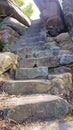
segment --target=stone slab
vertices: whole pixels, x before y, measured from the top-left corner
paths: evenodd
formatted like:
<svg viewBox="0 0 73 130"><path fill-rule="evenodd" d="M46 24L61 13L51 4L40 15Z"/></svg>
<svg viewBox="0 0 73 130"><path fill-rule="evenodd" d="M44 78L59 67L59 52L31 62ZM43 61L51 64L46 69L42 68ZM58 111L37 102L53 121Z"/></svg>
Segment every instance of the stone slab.
<svg viewBox="0 0 73 130"><path fill-rule="evenodd" d="M61 55L59 56L60 62L59 60L60 65L64 65L71 64L73 63L73 53L72 55L68 54L66 55Z"/></svg>
<svg viewBox="0 0 73 130"><path fill-rule="evenodd" d="M51 87L50 93L53 94L58 94L56 95L63 94L67 94L71 91L69 90L72 90L72 74L70 73L62 73L64 74L59 74L51 75L53 74L48 75L48 78L51 83L50 85Z"/></svg>
<svg viewBox="0 0 73 130"><path fill-rule="evenodd" d="M35 93L33 94L38 93L48 93L51 87L50 84L51 83L47 80L17 80L13 81L5 81L4 86L3 84L2 91L3 91L9 94L21 95L26 94L31 94Z"/></svg>
<svg viewBox="0 0 73 130"><path fill-rule="evenodd" d="M11 81L13 80L9 81L4 81L6 82L1 85L1 90L9 94L14 94L18 95L31 94L40 93L38 94L44 93L48 93L60 95L61 94L65 94L69 93L69 92L72 88L72 74L70 73L62 73L64 74L49 75L48 74L48 78L49 80L44 79L40 79L39 81L39 79L29 80L17 80Z"/></svg>
<svg viewBox="0 0 73 130"><path fill-rule="evenodd" d="M68 113L69 109L69 105L66 101L61 98L57 96L49 95L30 95L32 96L28 96L20 97L22 96L17 97L13 96L15 97L7 97L3 100L1 97L0 104L0 109L4 111L2 112L5 112L4 117L6 119L12 119L18 122L22 122L28 119L32 119L33 118L38 120L39 119L43 120L47 119L60 118L64 116Z"/></svg>
<svg viewBox="0 0 73 130"><path fill-rule="evenodd" d="M46 57L36 58L32 58L22 59L20 62L20 67L31 68L35 67L36 64L36 67L45 66L50 67L54 67L59 65L58 60L59 59L55 56L50 56Z"/></svg>
<svg viewBox="0 0 73 130"><path fill-rule="evenodd" d="M34 68L18 68L16 71L16 77L15 75L16 79L22 80L27 79L42 79L40 78L45 79L47 79L48 75L48 67L39 67L41 68L36 67Z"/></svg>

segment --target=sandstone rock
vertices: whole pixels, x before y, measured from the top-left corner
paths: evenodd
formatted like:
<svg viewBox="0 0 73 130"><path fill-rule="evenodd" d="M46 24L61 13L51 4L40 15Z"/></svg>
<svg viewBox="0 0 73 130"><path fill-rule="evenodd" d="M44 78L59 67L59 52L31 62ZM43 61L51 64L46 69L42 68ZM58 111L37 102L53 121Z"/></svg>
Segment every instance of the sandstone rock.
<svg viewBox="0 0 73 130"><path fill-rule="evenodd" d="M73 42L72 41L68 41L67 43L67 41L63 43L60 43L61 48L64 50L70 50L72 54L73 52Z"/></svg>
<svg viewBox="0 0 73 130"><path fill-rule="evenodd" d="M68 55L59 55L58 59L59 57L59 61L60 65L65 65L73 63L73 53L72 55L66 54Z"/></svg>
<svg viewBox="0 0 73 130"><path fill-rule="evenodd" d="M0 53L0 74L2 74L10 69L15 69L17 64L18 56L14 54L9 52L4 52L6 53Z"/></svg>
<svg viewBox="0 0 73 130"><path fill-rule="evenodd" d="M52 55L53 56L50 56L46 57L48 56L39 58L33 58L21 59L19 65L20 67L31 68L36 67L34 66L38 67L42 66L51 67L59 66L58 59L56 56Z"/></svg>
<svg viewBox="0 0 73 130"><path fill-rule="evenodd" d="M72 88L72 77L71 73L65 73L61 74L53 75L48 75L49 80L51 80L51 85L49 85L53 87L51 87L51 91L49 91L53 94L60 94L67 93L65 94L69 93L69 92Z"/></svg>
<svg viewBox="0 0 73 130"><path fill-rule="evenodd" d="M51 37L47 37L47 42L54 42L54 39Z"/></svg>
<svg viewBox="0 0 73 130"><path fill-rule="evenodd" d="M48 70L49 74L55 75L59 74L57 75L61 74L66 73L71 73L71 71L72 73L71 68L64 66L59 66L61 67L53 68L52 68Z"/></svg>
<svg viewBox="0 0 73 130"><path fill-rule="evenodd" d="M50 49L55 57L56 56L59 54L60 49L61 48L56 45L52 46L51 44Z"/></svg>
<svg viewBox="0 0 73 130"><path fill-rule="evenodd" d="M64 30L64 23L63 14L60 6L58 0L51 0L53 1L47 0L49 1L45 0L46 1L42 0L38 1L40 0L34 0L34 1L37 5L41 12L41 16L44 21L49 33L53 36L58 34L62 31Z"/></svg>
<svg viewBox="0 0 73 130"><path fill-rule="evenodd" d="M19 80L23 79L21 80L28 79L42 79L40 78L44 79L45 77L45 80L48 76L48 67L39 67L41 68L37 67L35 68L18 68L16 71L16 79L21 79Z"/></svg>
<svg viewBox="0 0 73 130"><path fill-rule="evenodd" d="M65 55L63 54L67 55L65 54L69 55L67 54L71 55L73 53L69 50L60 50L59 53L59 55Z"/></svg>
<svg viewBox="0 0 73 130"><path fill-rule="evenodd" d="M27 27L14 18L12 17L6 17L1 24L1 29L5 29L5 28L9 27L16 31L17 33L21 35L24 34L24 33L27 28Z"/></svg>
<svg viewBox="0 0 73 130"><path fill-rule="evenodd" d="M40 79L42 80L17 80L13 81L9 80L11 81L7 81L1 86L2 90L3 91L9 94L18 95L23 95L26 94L24 95L29 94L37 94L35 93L40 94L50 92L51 86L50 87L50 82L48 80L44 80Z"/></svg>
<svg viewBox="0 0 73 130"><path fill-rule="evenodd" d="M58 77L58 78L65 79L66 78L70 79L71 83L71 87L72 85L72 74L71 73L67 73L63 72L65 73L55 74L50 74L48 75L48 79L51 80ZM60 68L61 68L61 67L60 66Z"/></svg>
<svg viewBox="0 0 73 130"><path fill-rule="evenodd" d="M10 74L6 72L6 73L1 74L0 77L0 82L6 80L11 80L11 78ZM0 90L1 92L1 88ZM2 85L1 84L1 86L2 86Z"/></svg>
<svg viewBox="0 0 73 130"><path fill-rule="evenodd" d="M42 56L44 57L35 58L31 57L33 58L25 58L24 60L24 58L20 60L19 66L22 68L24 67L27 68L32 68L36 66L36 67L40 67L43 66L44 68L44 66L49 68L54 67L58 67L64 65L62 66L67 65L68 65L73 63L73 54L65 54L59 55L59 49L58 51L56 47L55 51L53 47L51 50L52 50L54 54L53 54L50 56L44 56L46 57Z"/></svg>
<svg viewBox="0 0 73 130"><path fill-rule="evenodd" d="M57 43L58 42L62 42L70 40L69 39L69 33L63 33L59 34L56 38Z"/></svg>
<svg viewBox="0 0 73 130"><path fill-rule="evenodd" d="M53 55L51 51L49 50L48 52L48 47L46 45L47 48L44 50L45 49L41 50L33 50L32 53L33 57L38 58L40 58L44 56L44 57L48 56L46 57L51 56ZM44 48L45 48L45 47L44 46Z"/></svg>
<svg viewBox="0 0 73 130"><path fill-rule="evenodd" d="M5 113L4 118L7 119L11 119L21 123L22 122L28 119L28 120L31 119L35 119L33 120L38 119L42 120L51 119L60 118L65 116L68 112L69 110L69 106L68 102L67 102L63 99L57 96L49 95L32 95L28 96L19 96L15 97L17 96L14 97L4 98L4 100L1 100L0 103L0 109L3 110L3 113ZM4 111L5 109L7 111Z"/></svg>
<svg viewBox="0 0 73 130"><path fill-rule="evenodd" d="M6 27L5 29L1 29L0 32L0 39L4 45L6 44L10 44L18 40L19 36L19 34L10 27Z"/></svg>
<svg viewBox="0 0 73 130"><path fill-rule="evenodd" d="M45 43L45 46L49 46L49 45L53 47L54 46L56 46L56 42L54 40L53 42L49 42Z"/></svg>
<svg viewBox="0 0 73 130"><path fill-rule="evenodd" d="M28 17L24 14L23 13L16 5L14 1L15 0L1 0L0 3L0 15L7 16L11 16L19 21L23 24L27 26L30 26L31 24L31 23Z"/></svg>

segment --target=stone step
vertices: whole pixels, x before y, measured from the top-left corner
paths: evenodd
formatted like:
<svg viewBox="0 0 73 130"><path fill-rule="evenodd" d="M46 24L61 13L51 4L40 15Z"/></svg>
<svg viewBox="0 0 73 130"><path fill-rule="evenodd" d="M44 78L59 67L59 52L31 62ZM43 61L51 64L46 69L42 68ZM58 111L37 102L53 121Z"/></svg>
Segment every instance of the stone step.
<svg viewBox="0 0 73 130"><path fill-rule="evenodd" d="M45 45L45 44L44 40L39 41L35 41L35 42L29 40L29 42L22 40L24 41L20 40L22 41L19 41L18 46L20 42L21 44L19 45L25 47L23 48L28 47L32 47L32 49L35 47L40 46L38 47ZM17 45L17 44L16 43L16 45Z"/></svg>
<svg viewBox="0 0 73 130"><path fill-rule="evenodd" d="M41 32L41 28L33 27L34 28L30 27L28 30L28 34L32 33L32 34Z"/></svg>
<svg viewBox="0 0 73 130"><path fill-rule="evenodd" d="M32 35L32 33L27 33L27 37L30 38L31 37L40 36L42 33L45 37L46 36L46 32L44 31L40 32L37 33L35 31Z"/></svg>
<svg viewBox="0 0 73 130"><path fill-rule="evenodd" d="M28 45L28 41L31 42L35 42L44 41L45 43L46 39L46 38L45 34L41 34L37 35L37 33L34 37L34 35L30 37L26 34L26 35L21 36L19 40L16 42L20 41L26 43L26 41Z"/></svg>
<svg viewBox="0 0 73 130"><path fill-rule="evenodd" d="M57 56L57 59L59 54L60 55L72 54L71 53L71 51L65 50L60 50L57 48L56 47L55 45L54 48L49 47L51 48L47 48L44 44L41 48L41 44L40 47L38 46L33 47L35 46L32 47L31 45L31 48L27 47L24 48L24 44L23 47L17 49L17 53L20 57L27 58L33 58L31 57L37 58L46 57L53 56ZM60 60L58 60L58 61L59 61Z"/></svg>
<svg viewBox="0 0 73 130"><path fill-rule="evenodd" d="M39 48L29 49L31 48L19 48L19 51L18 49L17 54L21 57L26 58L30 58L34 57L35 58L43 57L46 56L44 57L51 55L52 56L53 55L51 51L52 50L49 50L45 49L47 50L42 49L44 50L39 50Z"/></svg>
<svg viewBox="0 0 73 130"><path fill-rule="evenodd" d="M40 41L44 41L45 44L46 40L44 36L38 36L36 37L37 36L33 37L28 38L28 37L25 39L21 39L21 43L23 43L23 42L28 44L29 42L29 44L32 43L38 43Z"/></svg>
<svg viewBox="0 0 73 130"><path fill-rule="evenodd" d="M46 37L45 39L46 35L46 32L44 33L43 34L41 29L43 28L42 23L39 19L39 22L37 23L32 24L32 26L28 28L23 37L22 35L21 37L17 42L10 46L10 51L16 53L17 51L17 47L18 49L22 47L26 47L30 46L32 49L34 45L35 47L37 46L40 46L40 42L42 42L41 46L42 45L44 45L42 44L46 42ZM37 45L35 46L35 43Z"/></svg>
<svg viewBox="0 0 73 130"><path fill-rule="evenodd" d="M34 39L45 37L46 40L46 34L44 33L39 32L38 34L32 36L31 34L29 35L28 33L26 38L25 36L25 34L23 38L26 39L31 39L29 40Z"/></svg>
<svg viewBox="0 0 73 130"><path fill-rule="evenodd" d="M10 50L11 52L15 51L16 52L20 50L22 49L20 48L25 49L25 48L29 49L29 47L32 51L32 49L35 50L33 49L37 50L35 49L40 49L44 48L45 42L44 41L40 41L36 42L38 41L34 42L27 42L20 40L19 41L14 44L13 44L10 46ZM20 45L20 43L21 43L21 44Z"/></svg>
<svg viewBox="0 0 73 130"><path fill-rule="evenodd" d="M63 73L65 74L55 75L49 75L48 78L49 80L40 79L39 81L39 79L35 80L15 80L5 81L3 84L1 81L1 85L0 92L4 92L3 91L9 94L22 95L30 94L34 94L38 93L36 94L48 93L55 94L59 95L65 93L63 94L69 93L69 92L72 88L72 74L70 73Z"/></svg>
<svg viewBox="0 0 73 130"><path fill-rule="evenodd" d="M34 39L30 38L33 40L27 39L25 40L23 39L19 41L21 44L22 45L24 45L24 47L27 46L32 46L32 45L36 46L36 45L40 46L39 43L42 43L42 45L45 44L46 41L45 38L40 39L40 37L37 41L34 37Z"/></svg>
<svg viewBox="0 0 73 130"><path fill-rule="evenodd" d="M47 79L48 75L48 67L37 67L33 68L19 68L16 70L16 74L15 79L20 80L33 79Z"/></svg>
<svg viewBox="0 0 73 130"><path fill-rule="evenodd" d="M72 52L67 50L60 50L57 46L53 46L53 47L48 45L47 47L44 43L39 43L39 46L38 44L37 46L38 43L35 43L35 45L33 44L27 44L25 45L24 43L20 43L22 44L14 47L16 48L14 48L19 56L25 58L33 58L31 57L37 58L42 57L57 56L58 57L60 55L72 54Z"/></svg>
<svg viewBox="0 0 73 130"><path fill-rule="evenodd" d="M44 57L36 58L30 58L22 59L20 62L20 67L28 68L32 68L36 65L38 67L43 66L47 66L49 68L55 67L68 65L73 64L73 54L62 54L60 55L55 55L57 56L53 55Z"/></svg>
<svg viewBox="0 0 73 130"><path fill-rule="evenodd" d="M47 57L35 58L28 58L20 60L19 66L21 67L28 68L32 68L36 66L37 67L43 66L50 67L55 67L59 66L59 62L58 57L57 57L53 55L54 56L47 56L49 57L45 56Z"/></svg>
<svg viewBox="0 0 73 130"><path fill-rule="evenodd" d="M22 47L23 49L28 48L32 49L30 50L35 50L33 49L38 50L36 49L41 50L43 47L45 50L45 42L44 41L40 41L36 42L38 41L34 42L22 42L21 40L21 45L16 45L18 50Z"/></svg>
<svg viewBox="0 0 73 130"><path fill-rule="evenodd" d="M2 88L1 86L1 91L3 91L9 94L22 95L39 93L46 93L50 91L51 85L50 87L50 82L47 80L12 80L14 81L10 80L12 81L5 81L4 85L3 86Z"/></svg>
<svg viewBox="0 0 73 130"><path fill-rule="evenodd" d="M2 112L3 117L4 115L4 119L11 119L16 121L20 123L21 123L27 120L32 119L30 120L34 119L39 120L37 119L44 120L48 119L52 120L50 119L61 118L63 117L68 113L69 109L69 104L63 99L57 96L49 95L38 95L22 96L14 96L4 97L1 95L0 94L1 99L0 97L0 109Z"/></svg>
<svg viewBox="0 0 73 130"><path fill-rule="evenodd" d="M27 31L28 34L32 34L37 33L38 34L41 30L43 27L43 23L40 21L39 23L33 24L31 24L33 25L29 27Z"/></svg>

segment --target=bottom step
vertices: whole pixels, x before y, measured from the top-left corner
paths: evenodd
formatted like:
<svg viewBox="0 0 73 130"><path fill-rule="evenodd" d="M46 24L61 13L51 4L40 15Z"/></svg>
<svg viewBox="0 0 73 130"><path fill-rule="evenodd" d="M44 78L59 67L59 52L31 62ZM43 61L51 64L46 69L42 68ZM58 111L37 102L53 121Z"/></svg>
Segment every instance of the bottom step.
<svg viewBox="0 0 73 130"><path fill-rule="evenodd" d="M48 119L61 118L61 117L66 115L68 113L69 109L69 105L66 101L61 98L57 96L51 95L39 95L23 96L11 96L7 97L0 95L0 110L3 111L4 118L7 119L12 119L18 122L22 122L28 119L38 119L36 120L40 119L43 120Z"/></svg>

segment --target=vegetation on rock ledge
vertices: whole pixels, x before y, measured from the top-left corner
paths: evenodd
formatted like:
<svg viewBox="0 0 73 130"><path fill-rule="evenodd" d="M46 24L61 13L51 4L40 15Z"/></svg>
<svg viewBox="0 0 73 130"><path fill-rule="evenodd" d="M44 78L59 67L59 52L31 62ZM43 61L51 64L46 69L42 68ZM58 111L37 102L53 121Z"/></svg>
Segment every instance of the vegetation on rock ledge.
<svg viewBox="0 0 73 130"><path fill-rule="evenodd" d="M22 12L28 16L30 19L30 17L33 13L34 12L33 9L33 5L34 4L30 3L26 6L23 8L21 8L22 6L25 5L26 1L24 0L15 0L16 3L18 7L22 9L20 10L22 10Z"/></svg>

